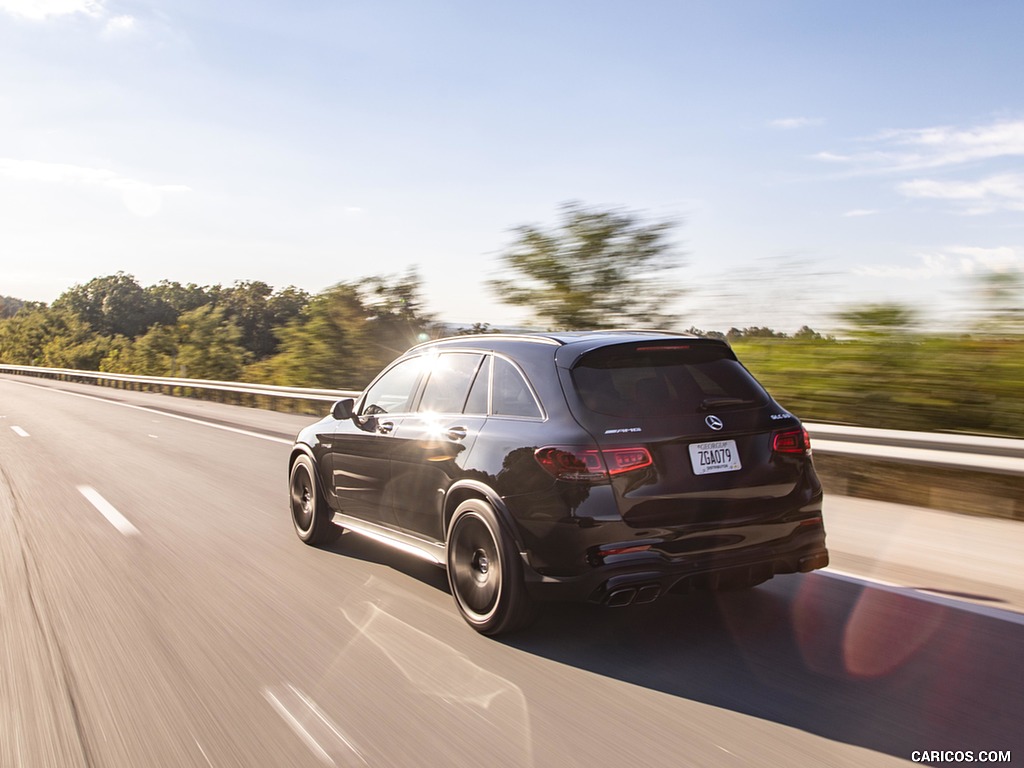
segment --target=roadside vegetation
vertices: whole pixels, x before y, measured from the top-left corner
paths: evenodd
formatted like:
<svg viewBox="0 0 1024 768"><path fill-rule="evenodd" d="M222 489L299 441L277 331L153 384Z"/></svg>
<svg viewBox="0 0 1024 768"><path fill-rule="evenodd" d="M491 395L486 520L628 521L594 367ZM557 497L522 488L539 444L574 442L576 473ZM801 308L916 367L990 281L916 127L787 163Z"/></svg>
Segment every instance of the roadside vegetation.
<svg viewBox="0 0 1024 768"><path fill-rule="evenodd" d="M256 280L209 286L163 281L145 288L125 272L96 278L67 290L50 305L0 296L0 363L340 389L361 389L382 366L417 341L446 334L500 331L484 321L464 329L438 324L423 311L418 277L414 270L400 276L379 276L338 284L314 296L294 287L278 289ZM745 364L784 406L805 420L926 431L946 431L1024 437L1024 305L1021 282L1015 275L993 274L982 280L982 305L970 332L943 334L918 331L913 311L900 305L884 304L849 308L836 317L842 332L827 336L805 326L792 336L764 327L693 332L727 339ZM647 222L627 211L587 209L575 203L562 206L560 224L548 229L530 225L513 229L514 241L501 257L503 270L489 285L501 301L533 309L536 328L565 329L632 326L687 328L686 320L664 315L670 297L681 293L673 277L683 258L668 238L673 222Z"/></svg>

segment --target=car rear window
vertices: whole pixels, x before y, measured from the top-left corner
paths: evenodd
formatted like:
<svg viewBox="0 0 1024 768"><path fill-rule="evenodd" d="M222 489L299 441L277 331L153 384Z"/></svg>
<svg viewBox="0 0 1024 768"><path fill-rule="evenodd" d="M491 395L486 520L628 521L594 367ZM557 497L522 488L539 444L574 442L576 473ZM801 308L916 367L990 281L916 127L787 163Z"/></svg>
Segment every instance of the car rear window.
<svg viewBox="0 0 1024 768"><path fill-rule="evenodd" d="M759 406L768 402L767 393L723 345L697 343L659 346L617 345L598 349L584 355L573 368L572 375L576 390L586 407L593 412L622 417L659 417L713 410Z"/></svg>

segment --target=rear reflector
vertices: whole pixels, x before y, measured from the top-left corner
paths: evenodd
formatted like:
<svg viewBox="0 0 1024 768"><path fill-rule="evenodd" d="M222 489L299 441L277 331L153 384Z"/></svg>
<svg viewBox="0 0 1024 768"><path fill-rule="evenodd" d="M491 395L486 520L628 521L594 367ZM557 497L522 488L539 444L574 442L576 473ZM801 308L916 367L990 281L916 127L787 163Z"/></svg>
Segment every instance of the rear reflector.
<svg viewBox="0 0 1024 768"><path fill-rule="evenodd" d="M774 433L772 440L772 447L774 452L785 454L809 454L811 450L810 439L809 435L806 429L792 430L782 431Z"/></svg>
<svg viewBox="0 0 1024 768"><path fill-rule="evenodd" d="M628 554L646 551L651 548L652 544L643 544L641 545L633 545L613 546L607 549L599 549L598 554L602 557L606 557L614 555Z"/></svg>
<svg viewBox="0 0 1024 768"><path fill-rule="evenodd" d="M535 450L535 459L545 470L558 479L571 481L598 482L606 481L612 476L653 465L652 457L645 447L618 447L601 450L596 448L581 446L547 446Z"/></svg>

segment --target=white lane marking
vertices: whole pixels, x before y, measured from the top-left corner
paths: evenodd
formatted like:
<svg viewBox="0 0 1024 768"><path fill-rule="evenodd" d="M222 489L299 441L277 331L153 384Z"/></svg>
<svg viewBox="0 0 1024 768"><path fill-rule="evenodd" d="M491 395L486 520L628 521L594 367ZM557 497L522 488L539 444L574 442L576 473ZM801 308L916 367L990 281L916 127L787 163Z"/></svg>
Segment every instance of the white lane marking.
<svg viewBox="0 0 1024 768"><path fill-rule="evenodd" d="M153 434L149 434L148 437L155 439L159 439L157 435Z"/></svg>
<svg viewBox="0 0 1024 768"><path fill-rule="evenodd" d="M21 437L29 437L29 433L19 426L11 425L11 430Z"/></svg>
<svg viewBox="0 0 1024 768"><path fill-rule="evenodd" d="M1024 625L1024 614L1010 610L987 605L981 605L951 596L928 592L921 589L835 569L830 566L825 569L814 572L821 575L844 581L871 585L875 588L921 601L940 605L1015 624Z"/></svg>
<svg viewBox="0 0 1024 768"><path fill-rule="evenodd" d="M140 534L138 529L102 496L96 490L89 486L82 485L77 487L80 493L116 528L123 534L127 536Z"/></svg>
<svg viewBox="0 0 1024 768"><path fill-rule="evenodd" d="M190 417L169 413L146 407L113 401L106 398L35 385L24 382L10 381L10 383L42 389L67 395L104 402L108 404L157 414L163 417L176 419L234 433L288 445L292 445L293 441L238 428L227 426Z"/></svg>
<svg viewBox="0 0 1024 768"><path fill-rule="evenodd" d="M265 690L264 695L270 704L314 753L318 758L331 765L336 764L329 755L295 717L277 698L271 691Z"/></svg>

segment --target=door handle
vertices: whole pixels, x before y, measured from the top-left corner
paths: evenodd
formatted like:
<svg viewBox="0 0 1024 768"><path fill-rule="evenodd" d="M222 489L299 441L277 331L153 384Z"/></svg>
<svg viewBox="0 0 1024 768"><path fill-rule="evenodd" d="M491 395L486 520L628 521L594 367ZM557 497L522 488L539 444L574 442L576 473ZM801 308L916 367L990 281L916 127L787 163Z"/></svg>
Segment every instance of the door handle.
<svg viewBox="0 0 1024 768"><path fill-rule="evenodd" d="M461 441L467 437L468 431L466 427L460 426L454 426L447 429L446 434L448 438L454 441Z"/></svg>
<svg viewBox="0 0 1024 768"><path fill-rule="evenodd" d="M395 423L391 421L382 421L377 423L377 431L382 434L390 434L394 429Z"/></svg>

